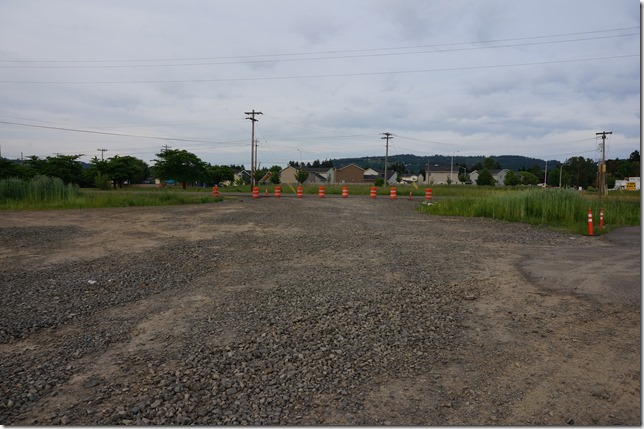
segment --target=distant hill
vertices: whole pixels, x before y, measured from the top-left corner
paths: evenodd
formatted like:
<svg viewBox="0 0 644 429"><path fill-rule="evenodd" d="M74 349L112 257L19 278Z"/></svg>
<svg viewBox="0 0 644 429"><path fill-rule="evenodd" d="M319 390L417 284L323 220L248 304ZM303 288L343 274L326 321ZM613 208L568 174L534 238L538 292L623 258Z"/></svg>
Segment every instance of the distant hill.
<svg viewBox="0 0 644 429"><path fill-rule="evenodd" d="M419 156L411 154L389 155L388 160L389 165L400 162L404 164L408 172L413 173L417 173L425 170L428 163L431 165L449 166L451 162L451 156L443 155L423 156ZM491 157L496 161L504 168L510 169L516 171L523 168L528 169L536 165L543 169L545 168L546 160L516 155L503 155ZM331 161L336 168L353 163L363 168L384 168L384 156L366 156L357 158L346 158L332 159ZM466 165L468 169L472 166L478 163L483 163L485 156L454 156L453 159L454 164ZM556 160L548 160L548 169L560 166L560 162Z"/></svg>

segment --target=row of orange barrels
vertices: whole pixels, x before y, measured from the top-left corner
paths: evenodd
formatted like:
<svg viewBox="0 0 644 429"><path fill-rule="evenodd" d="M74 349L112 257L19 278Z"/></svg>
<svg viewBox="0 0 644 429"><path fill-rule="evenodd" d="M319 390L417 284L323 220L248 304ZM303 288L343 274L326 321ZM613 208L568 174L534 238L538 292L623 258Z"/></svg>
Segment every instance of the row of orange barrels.
<svg viewBox="0 0 644 429"><path fill-rule="evenodd" d="M432 192L431 188L426 188L425 195L425 201L432 202ZM348 198L349 194L349 188L345 185L342 189L341 198ZM252 196L255 200L259 198L259 187L252 187ZM389 199L397 199L397 191L395 187L391 187ZM274 198L280 198L282 194L280 186L276 186L274 192ZM375 186L370 188L370 198L375 199L377 196L377 189ZM325 190L324 186L320 186L318 192L318 198L325 198ZM296 194L297 198L303 198L303 190L302 186L298 186ZM213 198L219 198L219 188L215 185L213 188ZM412 194L410 190L409 199L412 200ZM266 190L266 195L268 198L268 190Z"/></svg>

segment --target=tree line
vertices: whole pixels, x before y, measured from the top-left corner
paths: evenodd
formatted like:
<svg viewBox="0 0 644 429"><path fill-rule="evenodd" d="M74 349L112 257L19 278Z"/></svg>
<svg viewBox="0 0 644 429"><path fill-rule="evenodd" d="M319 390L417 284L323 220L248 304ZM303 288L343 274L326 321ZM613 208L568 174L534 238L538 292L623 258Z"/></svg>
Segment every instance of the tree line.
<svg viewBox="0 0 644 429"><path fill-rule="evenodd" d="M230 165L226 166L218 165L211 165L202 161L198 156L185 150L163 150L155 156L154 166L150 166L142 160L132 156L115 156L104 160L93 157L86 169L78 159L83 155L59 155L42 158L35 156L30 156L23 162L17 162L0 157L0 179L7 178L15 178L28 179L38 176L58 177L66 184L72 184L82 187L91 187L106 188L110 186L120 189L125 183L134 184L143 183L152 178L157 178L164 182L171 180L180 183L184 188L189 184L200 183L206 185L211 185L226 181L233 181L235 172L243 170L243 166Z"/></svg>
<svg viewBox="0 0 644 429"><path fill-rule="evenodd" d="M83 187L122 187L124 183L137 184L153 177L159 179L163 182L173 180L185 187L189 184L213 185L228 181L232 183L235 179L235 173L244 170L243 166L229 165L212 165L203 161L196 155L185 150L169 149L156 154L154 165L150 166L140 159L130 156L115 156L104 160L94 157L86 169L78 159L83 155L59 155L42 158L31 155L23 164L0 157L0 179L14 177L27 179L40 175L61 178L66 185L70 183ZM535 164L530 168L522 167L515 171L509 171L505 178L504 186L543 184L547 174L547 184L554 186L567 186L582 187L597 186L597 163L591 159L579 156L567 159L564 163L556 162L549 163L546 174L545 166ZM483 161L473 164L455 163L453 168L461 182L472 183L468 174L475 170L479 171L478 185L495 185L490 170L504 168L494 157L486 157ZM636 150L626 159L606 160L607 184L608 188L614 188L615 181L640 174L640 153ZM333 162L329 160L316 160L312 163L299 163L291 160L288 164L299 169L297 181L304 182L309 174L303 168L333 168ZM280 166L274 165L256 170L255 180L276 184L279 183ZM401 175L410 174L404 162L397 161L388 165L388 169ZM241 177L239 184L248 183L251 177ZM416 174L424 174L426 170L420 169Z"/></svg>

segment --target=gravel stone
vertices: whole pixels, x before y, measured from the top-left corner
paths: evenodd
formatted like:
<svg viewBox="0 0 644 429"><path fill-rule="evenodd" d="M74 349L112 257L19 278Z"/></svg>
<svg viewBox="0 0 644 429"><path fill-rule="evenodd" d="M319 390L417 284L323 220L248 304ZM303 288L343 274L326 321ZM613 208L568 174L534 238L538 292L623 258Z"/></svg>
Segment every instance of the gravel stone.
<svg viewBox="0 0 644 429"><path fill-rule="evenodd" d="M0 424L12 424L33 413L40 398L64 401L70 392L62 389L104 355L111 375L88 378L79 388L85 389L86 405L71 404L56 415L39 415L39 424L108 425L114 424L177 425L253 424L257 425L316 424L329 409L356 414L355 424L392 424L389 418L378 423L358 416L365 408L365 399L382 378L411 379L438 369L429 379L437 382L445 365L468 339L464 335L469 306L483 293L472 280L472 274L484 270L484 258L475 252L464 253L457 243L466 243L469 249L488 242L524 245L554 246L569 243L570 235L530 226L479 219L438 218L419 215L408 201L365 201L342 207L343 200L328 198L299 208L300 201L286 199L242 202L243 208L214 216L207 227L214 232L206 238L190 237L184 228L191 228L190 213L200 214L220 207L157 208L168 211L167 228L177 228L176 237L162 237L158 246L141 252L125 248L117 254L29 268L0 268L1 299L0 342L8 347L47 335L48 347L5 355L0 370ZM93 235L80 226L0 228L4 246L26 248L43 253L61 251L69 237L89 239ZM139 335L147 321L161 321L167 316L177 323L146 338ZM457 408L460 399L445 395L437 408ZM183 310L172 306L180 297L189 297L181 304L201 303Z"/></svg>

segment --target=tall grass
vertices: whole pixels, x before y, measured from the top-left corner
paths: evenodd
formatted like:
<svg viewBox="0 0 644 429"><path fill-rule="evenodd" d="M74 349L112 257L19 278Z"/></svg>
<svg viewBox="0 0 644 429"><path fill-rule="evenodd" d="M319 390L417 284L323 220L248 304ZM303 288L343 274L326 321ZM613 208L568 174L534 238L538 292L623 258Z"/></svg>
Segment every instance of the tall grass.
<svg viewBox="0 0 644 429"><path fill-rule="evenodd" d="M639 199L611 196L600 199L596 196L585 196L574 190L537 188L537 189L510 190L491 192L480 191L468 195L458 196L453 195L446 199L435 198L435 204L421 207L421 211L434 214L473 217L486 217L500 220L550 226L564 229L577 233L587 232L587 215L589 207L593 211L595 231L599 233L600 209L604 208L604 221L607 231L618 227L640 225L640 206Z"/></svg>
<svg viewBox="0 0 644 429"><path fill-rule="evenodd" d="M12 202L21 202L33 204L73 200L80 195L80 190L71 184L65 185L63 181L59 178L43 176L36 176L29 180L25 180L14 178L0 180L0 204L8 204Z"/></svg>
<svg viewBox="0 0 644 429"><path fill-rule="evenodd" d="M71 185L65 185L60 179L42 176L38 176L30 180L12 179L0 179L0 209L9 210L32 210L65 209L96 208L193 204L209 203L223 200L222 198L214 199L211 194L175 191L169 192L133 192L90 190L83 190Z"/></svg>

